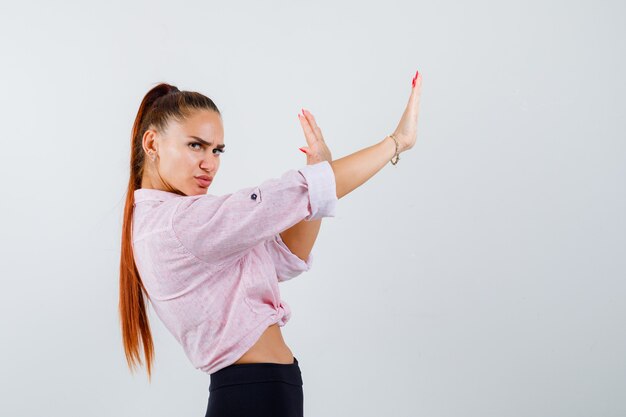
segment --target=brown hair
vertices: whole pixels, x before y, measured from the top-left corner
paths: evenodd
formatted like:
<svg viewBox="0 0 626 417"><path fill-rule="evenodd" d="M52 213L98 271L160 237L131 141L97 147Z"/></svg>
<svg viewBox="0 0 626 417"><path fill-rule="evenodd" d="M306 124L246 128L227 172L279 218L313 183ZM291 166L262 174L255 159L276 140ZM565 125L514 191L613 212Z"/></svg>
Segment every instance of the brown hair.
<svg viewBox="0 0 626 417"><path fill-rule="evenodd" d="M165 83L160 83L146 93L141 103L133 125L131 137L130 173L124 210L122 232L120 266L119 299L119 313L124 349L128 366L132 372L136 364L142 364L139 352L140 337L142 343L148 377L151 381L151 372L154 355L153 343L143 293L149 298L136 266L132 249L132 221L134 206L134 191L140 188L146 160L142 142L145 132L149 129L164 131L171 120L182 121L196 110L211 110L221 114L214 102L209 98L199 93L191 91L181 91L175 86Z"/></svg>

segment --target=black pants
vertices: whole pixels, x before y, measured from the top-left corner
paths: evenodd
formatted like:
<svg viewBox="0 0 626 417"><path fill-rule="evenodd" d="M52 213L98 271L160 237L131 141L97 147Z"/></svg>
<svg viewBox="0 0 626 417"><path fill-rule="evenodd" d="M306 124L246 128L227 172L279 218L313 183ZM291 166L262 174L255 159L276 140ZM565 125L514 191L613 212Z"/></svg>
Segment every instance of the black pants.
<svg viewBox="0 0 626 417"><path fill-rule="evenodd" d="M210 375L209 396L207 409L205 417L303 417L303 383L298 362L294 355L294 362L290 364L268 363L255 363L233 364L221 369Z"/></svg>

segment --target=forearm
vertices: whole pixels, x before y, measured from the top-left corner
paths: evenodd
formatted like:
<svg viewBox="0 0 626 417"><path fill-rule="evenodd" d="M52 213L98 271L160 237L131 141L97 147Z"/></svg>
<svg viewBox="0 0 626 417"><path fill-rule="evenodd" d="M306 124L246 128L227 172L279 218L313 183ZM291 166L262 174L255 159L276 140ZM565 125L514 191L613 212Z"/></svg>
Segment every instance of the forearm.
<svg viewBox="0 0 626 417"><path fill-rule="evenodd" d="M336 182L337 198L340 198L357 188L364 183L384 167L394 157L396 150L394 139L387 137L382 141L339 159L329 162L334 172ZM282 239L291 252L303 260L307 259L317 238L321 225L321 219L309 221L301 221L280 234Z"/></svg>
<svg viewBox="0 0 626 417"><path fill-rule="evenodd" d="M293 253L301 259L306 261L313 247L318 235L321 225L322 218L315 220L307 221L303 220L280 233L282 239L285 244L290 250Z"/></svg>
<svg viewBox="0 0 626 417"><path fill-rule="evenodd" d="M384 167L394 157L396 150L396 146L394 140L390 137L386 137L382 141L339 159L335 160L330 163L335 175L337 194L337 198L341 198L360 186L372 177Z"/></svg>

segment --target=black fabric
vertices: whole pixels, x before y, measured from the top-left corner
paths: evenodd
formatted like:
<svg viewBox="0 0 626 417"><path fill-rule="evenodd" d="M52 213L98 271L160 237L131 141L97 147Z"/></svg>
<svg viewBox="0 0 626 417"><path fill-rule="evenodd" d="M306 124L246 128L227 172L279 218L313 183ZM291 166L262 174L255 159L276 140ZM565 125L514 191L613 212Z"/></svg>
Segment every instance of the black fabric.
<svg viewBox="0 0 626 417"><path fill-rule="evenodd" d="M209 396L207 409L205 417L303 417L303 383L298 362L294 355L294 362L290 364L268 363L255 363L233 364L221 369L210 375Z"/></svg>

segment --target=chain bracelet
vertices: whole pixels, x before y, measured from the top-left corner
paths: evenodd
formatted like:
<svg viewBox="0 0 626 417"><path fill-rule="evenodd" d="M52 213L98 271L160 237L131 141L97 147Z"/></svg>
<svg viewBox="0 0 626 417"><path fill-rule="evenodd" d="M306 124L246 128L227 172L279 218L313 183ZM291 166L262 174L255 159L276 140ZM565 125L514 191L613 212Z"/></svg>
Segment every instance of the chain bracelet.
<svg viewBox="0 0 626 417"><path fill-rule="evenodd" d="M392 165L396 165L399 160L399 156L398 151L399 149L399 145L397 140L393 134L390 134L389 137L390 137L394 140L396 147L396 152L394 156L391 160ZM393 160L395 157L395 163L394 160Z"/></svg>

